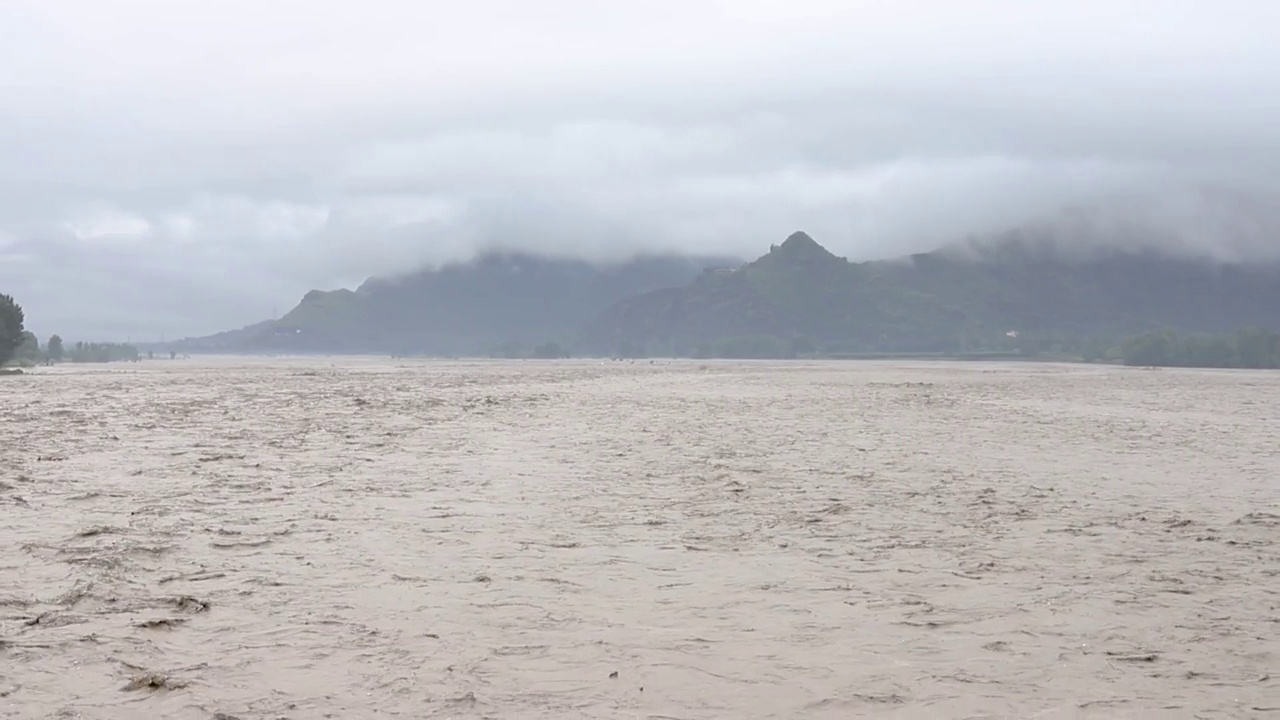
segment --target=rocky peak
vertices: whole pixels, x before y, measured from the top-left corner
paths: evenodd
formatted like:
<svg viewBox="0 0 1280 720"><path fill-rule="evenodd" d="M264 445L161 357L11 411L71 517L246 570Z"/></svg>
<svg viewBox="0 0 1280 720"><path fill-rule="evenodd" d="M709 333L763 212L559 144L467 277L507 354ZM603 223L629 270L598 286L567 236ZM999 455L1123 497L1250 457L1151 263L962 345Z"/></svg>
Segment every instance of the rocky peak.
<svg viewBox="0 0 1280 720"><path fill-rule="evenodd" d="M840 259L828 251L805 232L797 231L789 236L781 245L772 245L770 251L770 255L781 260L805 263L838 260Z"/></svg>

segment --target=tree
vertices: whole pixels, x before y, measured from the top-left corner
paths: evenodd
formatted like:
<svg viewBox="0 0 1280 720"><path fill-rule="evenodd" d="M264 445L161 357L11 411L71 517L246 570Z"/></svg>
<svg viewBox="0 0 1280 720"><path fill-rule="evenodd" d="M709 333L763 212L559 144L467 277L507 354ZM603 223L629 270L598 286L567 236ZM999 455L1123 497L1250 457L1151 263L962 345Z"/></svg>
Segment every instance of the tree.
<svg viewBox="0 0 1280 720"><path fill-rule="evenodd" d="M49 359L54 362L61 362L64 355L64 347L62 338L55 334L49 338L46 347L46 353Z"/></svg>
<svg viewBox="0 0 1280 720"><path fill-rule="evenodd" d="M0 365L9 361L17 350L24 342L24 328L25 316L22 308L10 295L0 294Z"/></svg>
<svg viewBox="0 0 1280 720"><path fill-rule="evenodd" d="M35 334L29 331L22 332L22 341L13 356L13 359L25 365L32 365L38 363L41 358L41 352L38 338Z"/></svg>
<svg viewBox="0 0 1280 720"><path fill-rule="evenodd" d="M1127 339L1122 345L1122 352L1124 364L1132 366L1161 366L1178 364L1174 357L1175 353L1176 337L1172 331L1168 330L1150 332L1139 336Z"/></svg>
<svg viewBox="0 0 1280 720"><path fill-rule="evenodd" d="M554 342L548 342L536 346L533 352L533 357L539 359L558 359L568 357L559 344Z"/></svg>
<svg viewBox="0 0 1280 720"><path fill-rule="evenodd" d="M1248 329L1229 335L1180 335L1170 330L1154 332L1126 340L1122 346L1122 359L1125 365L1189 367L1280 369L1280 334L1260 329Z"/></svg>
<svg viewBox="0 0 1280 720"><path fill-rule="evenodd" d="M69 360L74 363L86 363L133 362L140 360L140 353L136 347L128 344L114 343L89 343L77 342L69 355Z"/></svg>

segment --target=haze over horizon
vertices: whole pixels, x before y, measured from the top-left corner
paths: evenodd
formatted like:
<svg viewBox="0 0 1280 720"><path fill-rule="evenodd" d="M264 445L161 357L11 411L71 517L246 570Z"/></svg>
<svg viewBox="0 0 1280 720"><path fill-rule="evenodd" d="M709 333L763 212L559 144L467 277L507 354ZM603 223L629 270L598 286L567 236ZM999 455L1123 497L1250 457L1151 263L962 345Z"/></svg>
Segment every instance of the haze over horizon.
<svg viewBox="0 0 1280 720"><path fill-rule="evenodd" d="M666 0L627 6L579 0L485 0L464 4L372 0L362 3L230 0L195 8L153 0L10 2L0 13L0 287L25 305L31 330L82 339L169 338L235 328L287 310L309 289L345 286L499 247L603 259L649 250L756 256L797 228L851 260L897 256L1051 217L1068 207L1102 208L1080 241L1128 240L1134 226L1219 257L1275 257L1280 239L1280 147L1273 130L1280 122L1280 51L1273 38L1280 7L1256 2L1049 0L1036 4L981 0L901 4L823 0Z"/></svg>

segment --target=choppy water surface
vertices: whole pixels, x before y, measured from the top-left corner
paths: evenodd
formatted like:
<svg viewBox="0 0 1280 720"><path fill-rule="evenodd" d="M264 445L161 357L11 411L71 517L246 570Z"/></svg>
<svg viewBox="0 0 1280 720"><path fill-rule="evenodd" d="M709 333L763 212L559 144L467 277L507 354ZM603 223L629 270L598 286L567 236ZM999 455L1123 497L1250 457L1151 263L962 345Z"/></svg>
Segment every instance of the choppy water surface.
<svg viewBox="0 0 1280 720"><path fill-rule="evenodd" d="M58 368L0 381L0 714L16 718L451 718L1260 717L1280 710L1280 506L1280 374L978 364L478 363L240 359Z"/></svg>

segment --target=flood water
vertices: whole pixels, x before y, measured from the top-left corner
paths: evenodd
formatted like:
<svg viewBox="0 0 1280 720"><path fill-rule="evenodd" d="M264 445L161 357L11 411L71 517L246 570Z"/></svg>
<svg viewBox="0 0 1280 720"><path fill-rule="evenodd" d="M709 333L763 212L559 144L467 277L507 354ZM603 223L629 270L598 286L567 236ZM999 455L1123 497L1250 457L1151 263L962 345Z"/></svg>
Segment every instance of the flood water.
<svg viewBox="0 0 1280 720"><path fill-rule="evenodd" d="M0 382L0 715L9 718L472 718L1269 717L1280 707L1280 373L1161 370L1018 364L635 362L446 362L322 359L203 359L41 369Z"/></svg>

